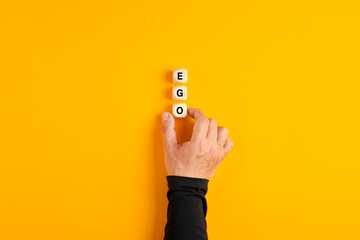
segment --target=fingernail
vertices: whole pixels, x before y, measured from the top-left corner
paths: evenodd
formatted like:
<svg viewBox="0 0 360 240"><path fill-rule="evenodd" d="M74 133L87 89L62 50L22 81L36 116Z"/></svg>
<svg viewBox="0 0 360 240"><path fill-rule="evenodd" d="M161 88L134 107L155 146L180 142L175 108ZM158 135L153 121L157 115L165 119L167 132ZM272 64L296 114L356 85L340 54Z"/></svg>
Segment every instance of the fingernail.
<svg viewBox="0 0 360 240"><path fill-rule="evenodd" d="M163 121L167 120L169 117L168 113L166 112L165 111L162 115L162 117Z"/></svg>

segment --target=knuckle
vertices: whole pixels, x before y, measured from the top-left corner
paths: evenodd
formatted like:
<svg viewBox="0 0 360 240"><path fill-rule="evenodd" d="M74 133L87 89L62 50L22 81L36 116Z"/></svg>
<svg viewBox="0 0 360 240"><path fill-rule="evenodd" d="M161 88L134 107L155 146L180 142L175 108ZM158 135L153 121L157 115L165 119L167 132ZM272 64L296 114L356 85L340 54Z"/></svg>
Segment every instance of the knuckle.
<svg viewBox="0 0 360 240"><path fill-rule="evenodd" d="M205 117L202 117L203 120L201 120L205 123L203 124L209 124L209 119Z"/></svg>
<svg viewBox="0 0 360 240"><path fill-rule="evenodd" d="M206 118L206 117L202 117L198 119L199 124L201 125L205 125L209 124L209 119Z"/></svg>
<svg viewBox="0 0 360 240"><path fill-rule="evenodd" d="M217 121L215 119L211 118L209 120L209 124L217 125Z"/></svg>
<svg viewBox="0 0 360 240"><path fill-rule="evenodd" d="M223 131L225 135L227 135L229 131L228 130L227 128L223 127L222 131Z"/></svg>
<svg viewBox="0 0 360 240"><path fill-rule="evenodd" d="M219 133L225 136L229 135L228 134L228 129L224 127L220 127L219 129Z"/></svg>
<svg viewBox="0 0 360 240"><path fill-rule="evenodd" d="M168 132L169 128L168 126L163 126L162 129L163 134L164 133Z"/></svg>
<svg viewBox="0 0 360 240"><path fill-rule="evenodd" d="M198 114L202 114L202 111L199 109L195 109L195 113Z"/></svg>

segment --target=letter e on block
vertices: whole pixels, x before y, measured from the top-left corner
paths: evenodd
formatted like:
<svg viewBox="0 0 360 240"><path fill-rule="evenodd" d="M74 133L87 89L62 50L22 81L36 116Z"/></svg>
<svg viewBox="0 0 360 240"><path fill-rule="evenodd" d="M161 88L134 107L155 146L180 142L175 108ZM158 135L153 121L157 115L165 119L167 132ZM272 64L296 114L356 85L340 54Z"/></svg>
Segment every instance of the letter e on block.
<svg viewBox="0 0 360 240"><path fill-rule="evenodd" d="M186 83L187 81L187 70L185 69L177 69L173 70L173 82L178 83Z"/></svg>

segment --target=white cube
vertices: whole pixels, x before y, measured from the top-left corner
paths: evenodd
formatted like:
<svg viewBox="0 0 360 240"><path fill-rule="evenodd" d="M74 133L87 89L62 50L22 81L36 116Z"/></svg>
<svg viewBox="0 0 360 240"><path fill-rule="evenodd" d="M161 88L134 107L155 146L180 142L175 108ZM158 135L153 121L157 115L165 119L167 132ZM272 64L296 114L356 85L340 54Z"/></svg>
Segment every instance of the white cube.
<svg viewBox="0 0 360 240"><path fill-rule="evenodd" d="M178 83L186 83L187 81L187 70L185 69L177 69L173 70L173 82Z"/></svg>
<svg viewBox="0 0 360 240"><path fill-rule="evenodd" d="M174 86L172 89L172 94L173 100L187 100L187 87L185 86Z"/></svg>
<svg viewBox="0 0 360 240"><path fill-rule="evenodd" d="M177 104L173 104L173 109L172 109L174 117L177 118L185 118L187 115L187 104L183 103L179 103Z"/></svg>

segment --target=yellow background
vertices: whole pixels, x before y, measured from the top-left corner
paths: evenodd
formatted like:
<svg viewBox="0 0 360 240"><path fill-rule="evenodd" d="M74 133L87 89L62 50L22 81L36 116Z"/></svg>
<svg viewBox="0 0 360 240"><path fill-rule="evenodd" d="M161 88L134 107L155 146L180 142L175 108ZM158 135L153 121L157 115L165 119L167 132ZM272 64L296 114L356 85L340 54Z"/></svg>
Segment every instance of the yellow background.
<svg viewBox="0 0 360 240"><path fill-rule="evenodd" d="M360 70L360 1L278 1L35 1L0 1L0 239L162 239L166 217L166 174L163 162L161 126L161 113L171 108L171 71L175 68L188 68L188 106L201 108L206 114L228 128L235 145L209 183L208 204L208 230L210 239L277 239L360 239L360 152L359 148ZM176 121L179 140L186 140L191 130L191 120Z"/></svg>

